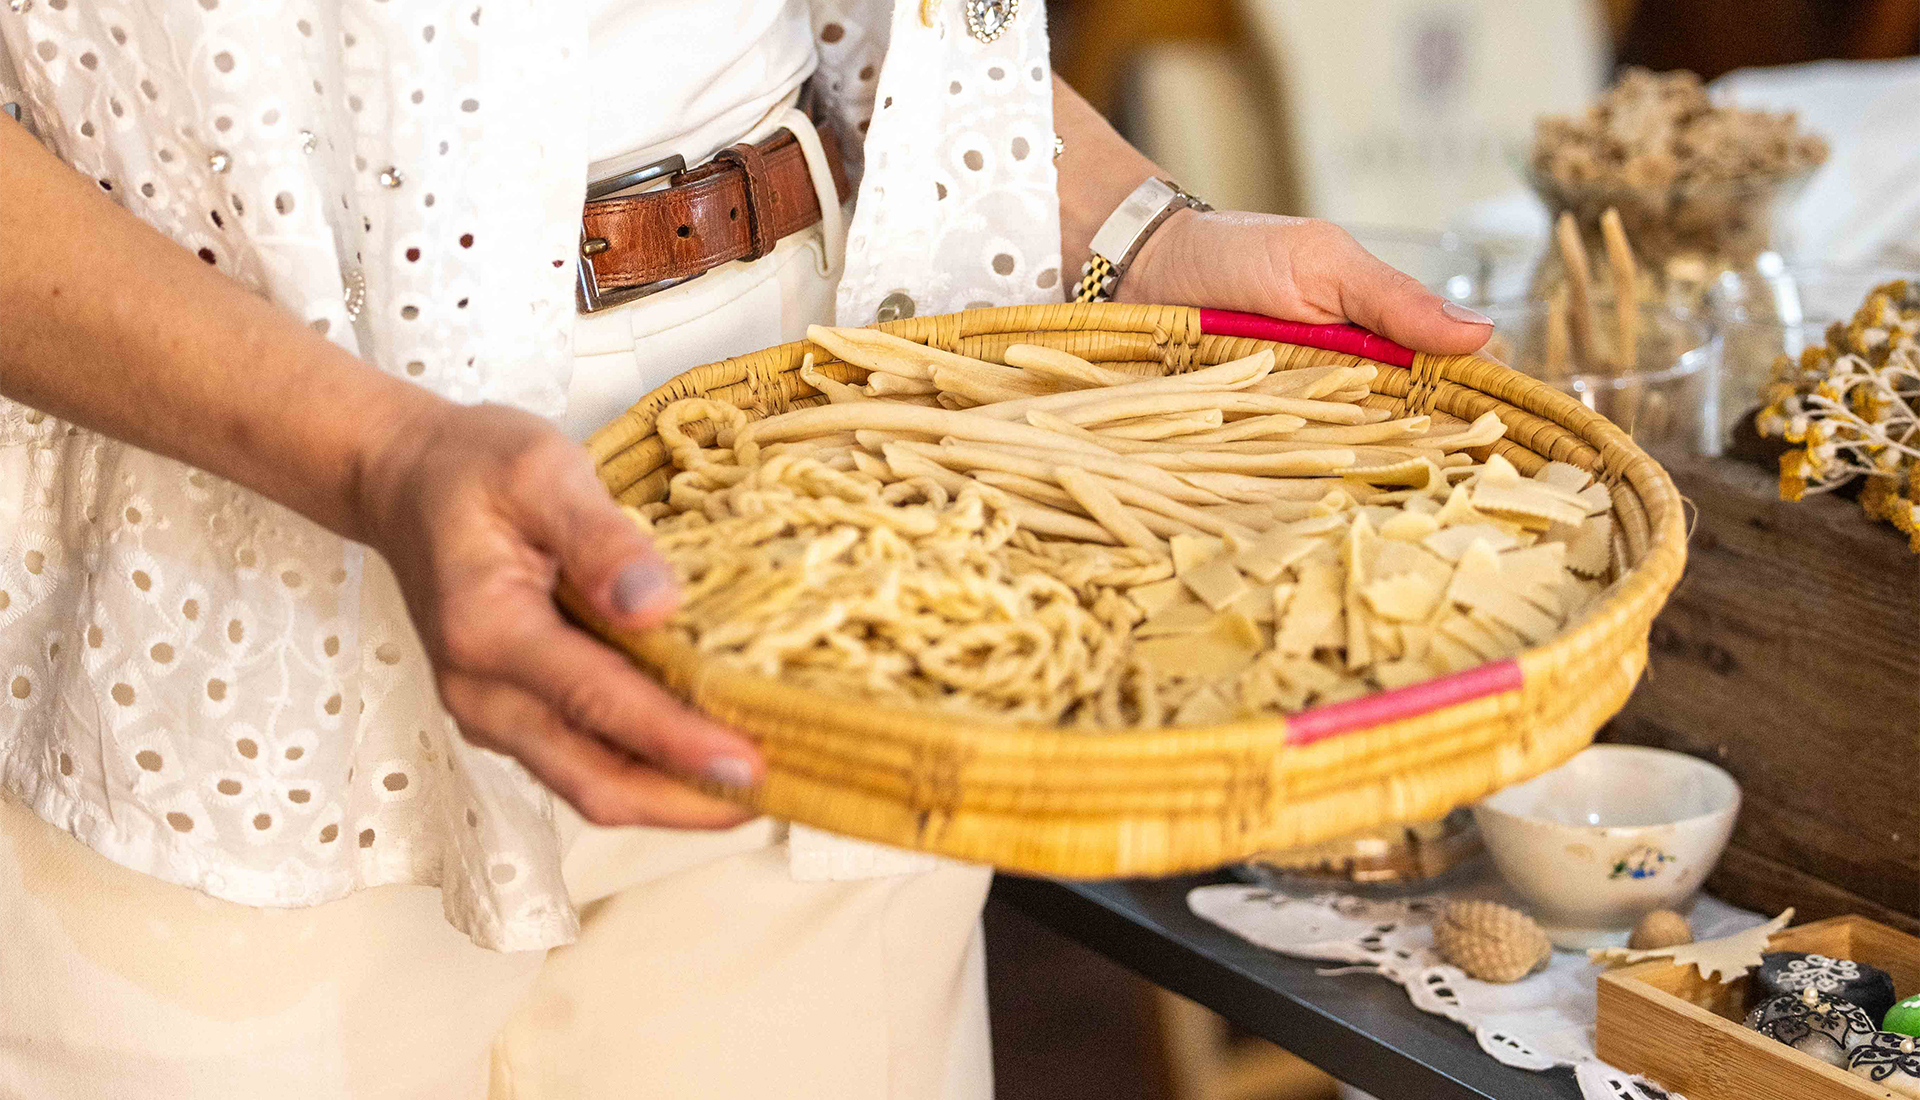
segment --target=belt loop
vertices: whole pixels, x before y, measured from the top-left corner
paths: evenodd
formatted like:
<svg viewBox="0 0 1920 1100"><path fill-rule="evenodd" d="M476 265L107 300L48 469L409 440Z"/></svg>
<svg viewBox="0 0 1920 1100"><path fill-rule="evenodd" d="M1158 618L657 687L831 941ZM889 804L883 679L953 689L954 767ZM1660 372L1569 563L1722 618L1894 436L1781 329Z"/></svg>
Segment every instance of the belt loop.
<svg viewBox="0 0 1920 1100"><path fill-rule="evenodd" d="M794 107L787 107L780 121L795 137L803 153L821 210L821 225L824 249L818 271L823 276L836 276L844 260L846 243L846 219L831 168L822 142L809 114Z"/></svg>
<svg viewBox="0 0 1920 1100"><path fill-rule="evenodd" d="M742 142L719 151L714 157L715 161L739 164L746 179L748 225L750 240L750 253L743 259L756 260L769 254L776 243L771 224L772 198L763 154L752 144Z"/></svg>

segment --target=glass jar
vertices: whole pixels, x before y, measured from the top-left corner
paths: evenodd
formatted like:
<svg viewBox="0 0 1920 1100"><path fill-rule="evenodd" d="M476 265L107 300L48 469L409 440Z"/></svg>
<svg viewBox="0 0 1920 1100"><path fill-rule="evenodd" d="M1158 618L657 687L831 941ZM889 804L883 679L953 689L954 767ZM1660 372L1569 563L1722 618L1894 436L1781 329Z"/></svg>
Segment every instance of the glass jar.
<svg viewBox="0 0 1920 1100"><path fill-rule="evenodd" d="M1527 172L1528 182L1548 210L1552 225L1563 212L1571 212L1580 231L1596 285L1611 286L1600 218L1608 208L1617 209L1639 270L1637 293L1642 301L1685 310L1710 310L1723 317L1747 309L1750 299L1766 296L1769 274L1786 266L1775 248L1781 215L1813 175L1809 169L1787 177L1761 176L1678 185L1659 193L1623 188L1571 191L1536 172ZM1534 273L1531 295L1543 299L1566 281L1564 258L1551 238Z"/></svg>
<svg viewBox="0 0 1920 1100"><path fill-rule="evenodd" d="M1488 306L1484 311L1495 322L1495 334L1487 351L1514 369L1552 385L1615 422L1643 447L1709 455L1720 454L1719 367L1721 339L1715 325L1698 313L1659 305L1640 306L1635 370L1615 370L1603 364L1554 364L1549 354L1549 308L1544 302L1528 301ZM1615 312L1609 307L1598 311L1603 324L1610 322Z"/></svg>
<svg viewBox="0 0 1920 1100"><path fill-rule="evenodd" d="M1490 301L1494 264L1492 255L1478 244L1453 233L1409 228L1369 225L1346 225L1346 229L1367 251L1396 269L1414 277L1429 290L1458 303L1477 307Z"/></svg>

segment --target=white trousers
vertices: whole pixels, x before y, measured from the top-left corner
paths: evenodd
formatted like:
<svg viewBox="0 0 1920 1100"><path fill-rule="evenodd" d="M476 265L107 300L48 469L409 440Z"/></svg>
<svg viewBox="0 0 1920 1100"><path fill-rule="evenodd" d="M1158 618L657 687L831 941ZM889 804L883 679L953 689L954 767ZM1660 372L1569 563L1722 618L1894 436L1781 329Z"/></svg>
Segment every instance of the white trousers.
<svg viewBox="0 0 1920 1100"><path fill-rule="evenodd" d="M583 917L580 941L549 953L499 954L478 949L445 923L434 887L388 885L306 910L266 910L231 904L116 866L12 802L0 800L0 1096L12 1100L228 1100L297 1097L307 1100L760 1100L791 1097L873 1100L987 1100L992 1094L979 915L990 875L972 866L857 881L796 882L780 825L763 819L721 834L595 828L564 812L566 882ZM734 264L635 304L581 319L570 431L582 436L662 381L691 366L800 337L807 322L832 320L833 256L818 229L790 237L760 262Z"/></svg>

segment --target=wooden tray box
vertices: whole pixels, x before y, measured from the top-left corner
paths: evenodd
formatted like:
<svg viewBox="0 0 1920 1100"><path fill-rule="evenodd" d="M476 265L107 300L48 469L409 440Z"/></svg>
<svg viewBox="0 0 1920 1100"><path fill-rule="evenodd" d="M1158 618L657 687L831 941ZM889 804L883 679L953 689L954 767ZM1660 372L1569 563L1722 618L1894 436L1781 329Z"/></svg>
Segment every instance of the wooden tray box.
<svg viewBox="0 0 1920 1100"><path fill-rule="evenodd" d="M1694 967L1656 960L1611 970L1599 976L1596 1047L1600 1060L1647 1077L1694 1100L1898 1100L1896 1093L1746 1029L1740 1021L1759 998L1747 976L1726 984L1702 979ZM1860 916L1841 916L1783 930L1772 938L1769 950L1814 952L1877 966L1891 974L1899 998L1920 992L1920 940Z"/></svg>

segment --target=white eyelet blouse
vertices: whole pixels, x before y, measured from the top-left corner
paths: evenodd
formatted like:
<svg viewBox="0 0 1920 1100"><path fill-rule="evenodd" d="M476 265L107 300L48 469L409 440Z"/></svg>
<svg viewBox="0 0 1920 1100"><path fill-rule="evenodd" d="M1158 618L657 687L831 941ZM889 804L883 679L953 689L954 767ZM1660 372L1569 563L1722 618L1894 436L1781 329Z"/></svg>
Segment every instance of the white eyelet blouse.
<svg viewBox="0 0 1920 1100"><path fill-rule="evenodd" d="M512 760L466 745L438 705L426 663L383 562L289 511L222 480L0 399L0 786L111 860L242 904L301 907L388 882L439 884L449 920L486 947L517 951L567 942L577 925L561 881L549 797ZM578 220L588 155L584 7L517 0L110 3L106 0L0 0L0 101L19 99L42 140L121 203L196 254L381 368L460 401L497 401L555 416L567 392ZM994 42L969 34L964 0L811 0L820 87L846 132L868 134L838 311L842 323L869 323L883 297L905 291L923 315L980 305L1058 300L1061 287L1044 6L1029 0Z"/></svg>

